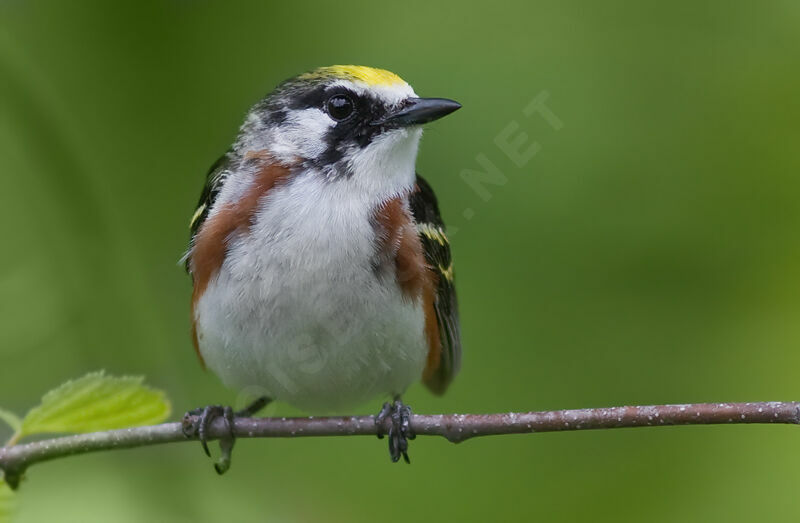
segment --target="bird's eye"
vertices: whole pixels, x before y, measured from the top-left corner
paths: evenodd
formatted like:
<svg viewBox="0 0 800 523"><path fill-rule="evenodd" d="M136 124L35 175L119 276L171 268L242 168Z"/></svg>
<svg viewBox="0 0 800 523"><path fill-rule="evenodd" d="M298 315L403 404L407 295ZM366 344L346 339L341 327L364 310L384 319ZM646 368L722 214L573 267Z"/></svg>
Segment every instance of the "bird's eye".
<svg viewBox="0 0 800 523"><path fill-rule="evenodd" d="M328 113L333 119L341 121L349 117L354 111L354 104L352 100L349 96L342 94L336 94L338 95L331 96L326 103L327 111Z"/></svg>

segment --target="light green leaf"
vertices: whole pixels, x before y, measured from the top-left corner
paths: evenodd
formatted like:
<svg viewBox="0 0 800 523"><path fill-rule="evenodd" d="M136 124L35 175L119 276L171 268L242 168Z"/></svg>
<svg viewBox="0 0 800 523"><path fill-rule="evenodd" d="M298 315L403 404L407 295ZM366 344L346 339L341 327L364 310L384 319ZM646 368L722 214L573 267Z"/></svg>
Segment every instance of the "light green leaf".
<svg viewBox="0 0 800 523"><path fill-rule="evenodd" d="M22 421L15 413L0 408L0 421L3 421L9 425L15 432L19 432L21 427Z"/></svg>
<svg viewBox="0 0 800 523"><path fill-rule="evenodd" d="M14 493L2 479L0 479L0 523L11 523L12 519L12 516L16 506L16 501Z"/></svg>
<svg viewBox="0 0 800 523"><path fill-rule="evenodd" d="M38 433L71 433L90 432L159 423L168 417L170 412L170 405L163 392L142 385L143 377L117 377L107 376L101 371L88 374L81 378L69 381L45 394L40 405L30 410L22 421L21 436L25 436Z"/></svg>

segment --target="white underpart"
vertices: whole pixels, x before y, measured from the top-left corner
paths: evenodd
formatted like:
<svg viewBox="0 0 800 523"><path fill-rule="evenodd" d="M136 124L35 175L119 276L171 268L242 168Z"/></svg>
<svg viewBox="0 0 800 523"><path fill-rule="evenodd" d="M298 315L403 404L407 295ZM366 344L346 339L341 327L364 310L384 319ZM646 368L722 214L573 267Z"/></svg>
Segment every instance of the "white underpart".
<svg viewBox="0 0 800 523"><path fill-rule="evenodd" d="M330 181L315 171L297 174L288 184L273 189L261 201L251 233L232 239L225 262L199 301L195 314L201 353L206 363L231 388L256 388L263 394L307 410L329 411L359 404L377 396L403 393L409 384L420 379L428 351L424 335L424 317L421 304L404 296L395 282L377 277L373 264L376 246L375 233L371 218L375 208L387 200L411 189L415 179L414 168L421 129L412 128L385 133L351 158L351 177ZM229 180L215 205L217 209L240 196L252 180L252 174L236 173L237 180Z"/></svg>

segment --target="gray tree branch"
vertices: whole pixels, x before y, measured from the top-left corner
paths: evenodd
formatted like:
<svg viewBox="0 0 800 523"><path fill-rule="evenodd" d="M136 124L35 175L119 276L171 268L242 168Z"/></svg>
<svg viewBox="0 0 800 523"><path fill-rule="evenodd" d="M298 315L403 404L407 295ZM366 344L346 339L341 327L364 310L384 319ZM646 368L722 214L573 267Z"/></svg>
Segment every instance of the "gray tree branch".
<svg viewBox="0 0 800 523"><path fill-rule="evenodd" d="M476 436L597 429L675 425L742 424L765 423L800 424L800 402L755 402L751 403L709 403L674 405L634 406L518 413L425 415L412 415L411 428L415 435L438 435L457 443ZM16 488L22 475L30 465L62 457L98 451L138 447L197 439L184 436L181 423L174 422L155 425L60 437L0 448L0 465L6 481L12 488ZM383 427L376 426L375 416L353 416L347 417L269 418L236 418L233 430L237 438L340 436L354 435L371 436L388 432L390 420L386 419ZM217 418L210 428L210 440L227 435L224 420ZM195 423L194 417L188 417L187 421Z"/></svg>

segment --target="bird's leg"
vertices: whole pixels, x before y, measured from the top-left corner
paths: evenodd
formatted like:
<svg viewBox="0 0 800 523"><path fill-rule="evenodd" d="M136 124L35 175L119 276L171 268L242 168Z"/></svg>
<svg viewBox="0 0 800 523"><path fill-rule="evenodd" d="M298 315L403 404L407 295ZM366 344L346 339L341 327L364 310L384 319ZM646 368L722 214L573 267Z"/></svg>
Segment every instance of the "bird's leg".
<svg viewBox="0 0 800 523"><path fill-rule="evenodd" d="M392 462L397 462L402 456L406 463L410 463L408 452L408 441L415 438L410 426L410 420L412 413L411 408L402 402L399 396L396 396L393 402L386 402L375 419L375 423L379 426L378 438L381 439L385 436L380 430L383 425L386 418L390 416L391 424L388 434L388 442L390 455Z"/></svg>
<svg viewBox="0 0 800 523"><path fill-rule="evenodd" d="M201 443L203 449L207 456L211 456L208 446L208 429L215 419L222 417L225 421L228 434L220 438L221 455L214 467L218 474L223 474L230 468L232 451L235 442L234 427L234 418L239 417L250 417L268 404L271 400L266 397L260 397L242 410L234 412L231 406L212 405L191 410L185 413L182 422L182 429L185 436L189 438L197 436Z"/></svg>
<svg viewBox="0 0 800 523"><path fill-rule="evenodd" d="M235 412L235 417L251 417L258 412L271 403L272 399L265 396L261 396L242 409Z"/></svg>

